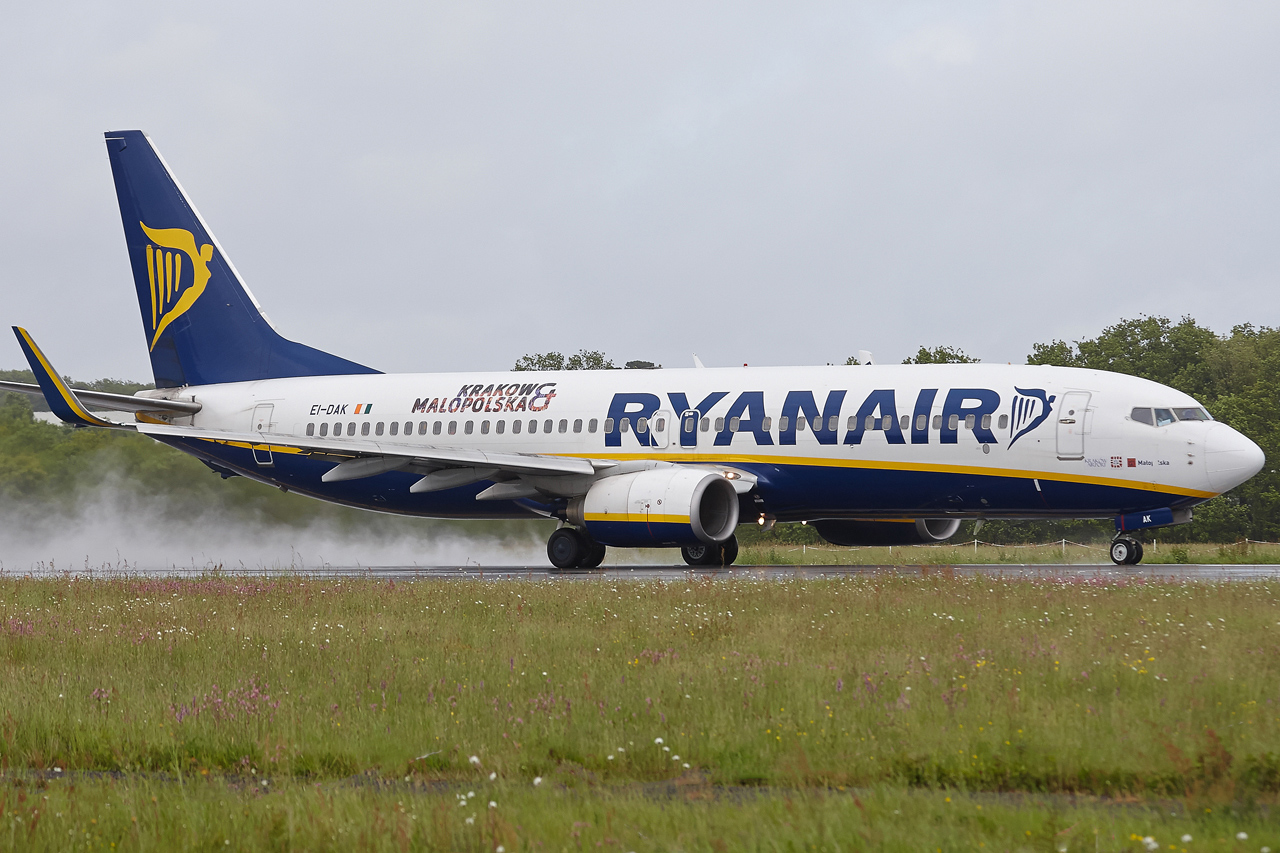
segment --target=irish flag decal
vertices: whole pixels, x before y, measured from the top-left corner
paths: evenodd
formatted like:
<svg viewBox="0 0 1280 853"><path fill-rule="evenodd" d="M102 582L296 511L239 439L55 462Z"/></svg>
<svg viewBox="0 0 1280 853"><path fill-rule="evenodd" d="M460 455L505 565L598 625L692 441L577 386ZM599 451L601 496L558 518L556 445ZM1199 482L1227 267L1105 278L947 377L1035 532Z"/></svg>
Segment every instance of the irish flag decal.
<svg viewBox="0 0 1280 853"><path fill-rule="evenodd" d="M367 414L371 413L373 404L369 403L364 403L355 405L354 414Z"/></svg>

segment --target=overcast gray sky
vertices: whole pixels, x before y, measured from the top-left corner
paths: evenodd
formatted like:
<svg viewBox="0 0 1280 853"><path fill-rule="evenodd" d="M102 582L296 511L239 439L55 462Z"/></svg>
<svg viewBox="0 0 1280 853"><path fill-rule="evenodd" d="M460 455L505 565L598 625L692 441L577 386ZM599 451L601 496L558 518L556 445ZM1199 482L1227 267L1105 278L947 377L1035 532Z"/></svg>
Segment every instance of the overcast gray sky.
<svg viewBox="0 0 1280 853"><path fill-rule="evenodd" d="M881 361L899 361L921 344L952 344L988 361L1022 361L1034 341L1091 337L1113 321L1142 313L1189 314L1222 333L1241 321L1280 326L1280 3L508 3L25 3L6 8L0 39L0 321L27 326L64 374L151 379L102 132L139 127L149 133L283 334L387 371L506 369L526 351L602 349L613 357L688 366L694 350L709 365L828 363L867 348ZM7 342L0 366L24 366L17 343Z"/></svg>

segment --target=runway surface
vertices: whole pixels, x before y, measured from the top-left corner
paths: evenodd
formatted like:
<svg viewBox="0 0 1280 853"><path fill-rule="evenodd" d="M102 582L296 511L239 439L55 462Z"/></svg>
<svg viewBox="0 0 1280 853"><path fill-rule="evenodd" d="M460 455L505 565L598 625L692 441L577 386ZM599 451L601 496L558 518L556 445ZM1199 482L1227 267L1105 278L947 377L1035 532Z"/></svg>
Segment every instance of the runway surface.
<svg viewBox="0 0 1280 853"><path fill-rule="evenodd" d="M944 577L981 575L1008 578L1117 581L1141 579L1164 581L1240 581L1280 579L1280 565L1185 565L1159 564L1122 567L1108 564L964 564L950 565L738 566L717 568L664 565L615 565L586 570L559 570L546 566L334 566L291 568L237 568L233 571L212 572L207 569L174 567L159 569L134 568L124 571L108 568L70 572L73 577L113 577L128 576L201 577L211 574L264 576L355 577L398 580L437 579L503 581L687 581L691 579L733 580L778 580L863 577L884 574L908 577Z"/></svg>

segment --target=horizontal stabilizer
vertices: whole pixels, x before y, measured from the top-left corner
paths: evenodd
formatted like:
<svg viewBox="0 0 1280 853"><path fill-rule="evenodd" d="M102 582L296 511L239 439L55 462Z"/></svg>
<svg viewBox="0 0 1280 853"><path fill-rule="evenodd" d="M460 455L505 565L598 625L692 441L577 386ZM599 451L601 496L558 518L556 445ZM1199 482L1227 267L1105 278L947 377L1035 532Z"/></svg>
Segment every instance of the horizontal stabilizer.
<svg viewBox="0 0 1280 853"><path fill-rule="evenodd" d="M135 396L75 389L75 395L85 405L93 408L135 413L139 412L189 415L197 413L202 409L201 404L191 401L159 399ZM45 395L41 386L36 384L0 381L0 391L7 391L25 394L43 399Z"/></svg>

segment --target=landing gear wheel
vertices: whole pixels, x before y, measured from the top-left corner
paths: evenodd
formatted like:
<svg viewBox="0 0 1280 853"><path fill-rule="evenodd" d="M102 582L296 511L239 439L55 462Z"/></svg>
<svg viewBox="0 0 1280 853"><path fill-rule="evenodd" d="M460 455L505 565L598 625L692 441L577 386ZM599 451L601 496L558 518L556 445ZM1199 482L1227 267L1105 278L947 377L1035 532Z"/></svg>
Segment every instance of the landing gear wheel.
<svg viewBox="0 0 1280 853"><path fill-rule="evenodd" d="M583 568L595 568L601 565L606 555L606 546L600 544L593 541L588 541L586 551L582 559L578 565Z"/></svg>
<svg viewBox="0 0 1280 853"><path fill-rule="evenodd" d="M734 563L739 553L739 547L735 536L731 536L728 540L720 544L718 550L719 564L728 567Z"/></svg>
<svg viewBox="0 0 1280 853"><path fill-rule="evenodd" d="M681 547L681 555L687 565L694 566L714 565L718 563L718 549L714 546L703 543Z"/></svg>
<svg viewBox="0 0 1280 853"><path fill-rule="evenodd" d="M1129 537L1121 537L1112 541L1110 548L1110 557L1116 565L1135 565L1142 559L1143 551L1141 544L1136 540Z"/></svg>
<svg viewBox="0 0 1280 853"><path fill-rule="evenodd" d="M583 559L588 553L589 547L586 540L576 529L568 527L558 529L552 533L548 541L547 550L549 560L556 568L563 569L575 568L580 565Z"/></svg>
<svg viewBox="0 0 1280 853"><path fill-rule="evenodd" d="M681 547L681 556L687 564L693 566L729 566L735 561L738 554L738 544L735 536L731 536L727 541L714 545L710 545L702 543Z"/></svg>

